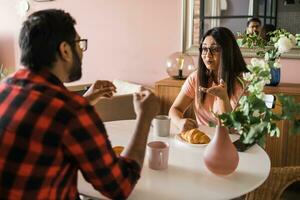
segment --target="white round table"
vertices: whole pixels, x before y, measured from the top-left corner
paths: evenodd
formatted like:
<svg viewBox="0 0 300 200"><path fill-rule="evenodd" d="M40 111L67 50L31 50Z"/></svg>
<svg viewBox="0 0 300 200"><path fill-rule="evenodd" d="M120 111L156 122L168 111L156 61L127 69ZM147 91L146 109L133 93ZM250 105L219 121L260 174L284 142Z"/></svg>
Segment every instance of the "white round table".
<svg viewBox="0 0 300 200"><path fill-rule="evenodd" d="M147 162L147 154L146 156L140 179L128 199L145 200L151 200L156 199L160 200L169 199L175 200L190 199L232 199L243 195L253 190L262 184L268 176L270 169L270 161L268 156L264 150L256 144L245 152L239 154L240 159L239 164L235 172L227 176L218 176L213 174L204 166L203 157L204 147L195 147L182 143L173 137L179 132L172 124L171 129L171 135L168 137L161 137L155 136L150 132L147 142L157 140L168 142L170 146L169 159L169 164L168 169L159 171L150 169ZM130 139L135 127L135 120L124 120L120 121L105 122L105 126L113 146L121 145L126 146ZM78 188L80 193L99 198L103 198L99 192L94 190L92 186L84 180L79 172ZM198 127L210 135L214 133L214 128L206 127ZM231 134L231 140L236 140L237 136Z"/></svg>

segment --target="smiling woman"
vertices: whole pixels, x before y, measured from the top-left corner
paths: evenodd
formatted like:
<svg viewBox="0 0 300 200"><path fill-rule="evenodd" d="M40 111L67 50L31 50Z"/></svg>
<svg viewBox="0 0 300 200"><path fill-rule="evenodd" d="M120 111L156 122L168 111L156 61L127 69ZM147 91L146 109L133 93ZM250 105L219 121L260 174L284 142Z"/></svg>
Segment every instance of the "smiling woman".
<svg viewBox="0 0 300 200"><path fill-rule="evenodd" d="M199 40L205 31L206 31L210 28L217 26L224 26L230 28L234 32L238 31L243 32L245 29L247 20L253 16L258 16L265 23L271 23L276 24L279 20L281 26L281 18L277 20L279 13L282 17L283 14L278 11L276 14L275 4L277 0L268 1L269 3L265 5L261 0L249 0L245 1L229 0L212 0L209 4L207 1L199 0L184 0L183 3L183 46L183 51L191 55L199 55ZM281 56L284 58L300 58L300 48L295 48ZM240 48L244 57L256 57L256 50L247 48ZM288 27L292 27L296 25L292 24ZM235 8L242 8L237 11ZM262 10L266 10L265 14ZM278 10L281 4L279 3Z"/></svg>

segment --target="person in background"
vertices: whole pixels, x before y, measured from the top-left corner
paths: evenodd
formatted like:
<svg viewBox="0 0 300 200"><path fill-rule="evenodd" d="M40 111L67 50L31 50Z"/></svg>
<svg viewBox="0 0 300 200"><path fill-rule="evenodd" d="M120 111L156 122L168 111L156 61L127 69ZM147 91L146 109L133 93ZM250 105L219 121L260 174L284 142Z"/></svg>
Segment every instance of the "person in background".
<svg viewBox="0 0 300 200"><path fill-rule="evenodd" d="M261 26L261 20L258 18L251 18L247 23L247 28L246 33L249 34L254 34L258 35L260 34Z"/></svg>
<svg viewBox="0 0 300 200"><path fill-rule="evenodd" d="M264 24L261 30L260 35L266 42L269 42L270 40L270 35L267 33L270 33L276 30L276 27L272 24Z"/></svg>
<svg viewBox="0 0 300 200"><path fill-rule="evenodd" d="M19 38L19 44L21 51L21 63L25 66L9 77L0 85L0 199L78 199L77 180L77 174L79 169L85 178L96 189L106 196L112 199L125 199L132 191L139 178L144 159L146 143L152 118L158 113L158 99L149 91L144 91L134 95L134 106L137 117L137 124L132 137L122 156L117 157L113 150L104 126L91 103L95 104L101 96L111 97L116 88L108 81L97 81L86 93L85 98L68 90L62 83L71 82L80 79L82 71L81 65L83 53L87 48L87 40L80 37L75 29L75 20L63 10L51 9L34 12L29 16L22 26Z"/></svg>
<svg viewBox="0 0 300 200"><path fill-rule="evenodd" d="M208 126L211 123L217 124L217 119L214 115L230 111L237 103L238 99L242 92L242 86L238 80L238 77L242 77L242 73L247 71L246 64L242 56L240 49L237 44L234 35L229 29L222 27L215 27L215 28L208 30L204 35L201 41L200 46L199 66L198 70L192 73L186 80L169 111L169 115L174 123L176 124L181 131L186 131L195 128L199 125L204 125ZM193 105L196 120L189 118L184 118L183 114L192 103Z"/></svg>

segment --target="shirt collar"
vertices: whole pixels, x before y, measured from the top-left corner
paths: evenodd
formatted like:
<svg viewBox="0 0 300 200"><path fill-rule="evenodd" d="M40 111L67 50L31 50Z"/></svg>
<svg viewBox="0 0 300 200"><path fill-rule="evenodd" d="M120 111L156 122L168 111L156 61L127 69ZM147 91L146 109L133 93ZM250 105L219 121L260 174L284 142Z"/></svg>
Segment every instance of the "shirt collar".
<svg viewBox="0 0 300 200"><path fill-rule="evenodd" d="M38 71L34 71L27 68L21 68L13 74L11 78L17 80L27 80L34 83L38 84L42 84L53 85L63 88L65 88L65 87L61 81L53 74L47 69L43 69ZM9 81L10 77L8 80Z"/></svg>

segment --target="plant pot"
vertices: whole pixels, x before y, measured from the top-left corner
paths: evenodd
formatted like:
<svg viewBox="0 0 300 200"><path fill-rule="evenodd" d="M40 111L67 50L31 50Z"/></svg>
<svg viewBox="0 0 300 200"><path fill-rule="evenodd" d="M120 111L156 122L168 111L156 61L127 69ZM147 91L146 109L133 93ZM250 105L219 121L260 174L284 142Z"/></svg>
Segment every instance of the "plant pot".
<svg viewBox="0 0 300 200"><path fill-rule="evenodd" d="M281 72L280 68L271 68L271 72L269 73L271 73L271 77L270 84L265 84L268 86L277 86L280 82Z"/></svg>
<svg viewBox="0 0 300 200"><path fill-rule="evenodd" d="M207 169L211 171L213 173L219 175L226 175L230 174L235 171L238 165L239 161L239 156L237 150L231 141L228 130L225 126L217 125L214 137L210 143L209 143L204 152L204 164L206 165Z"/></svg>

